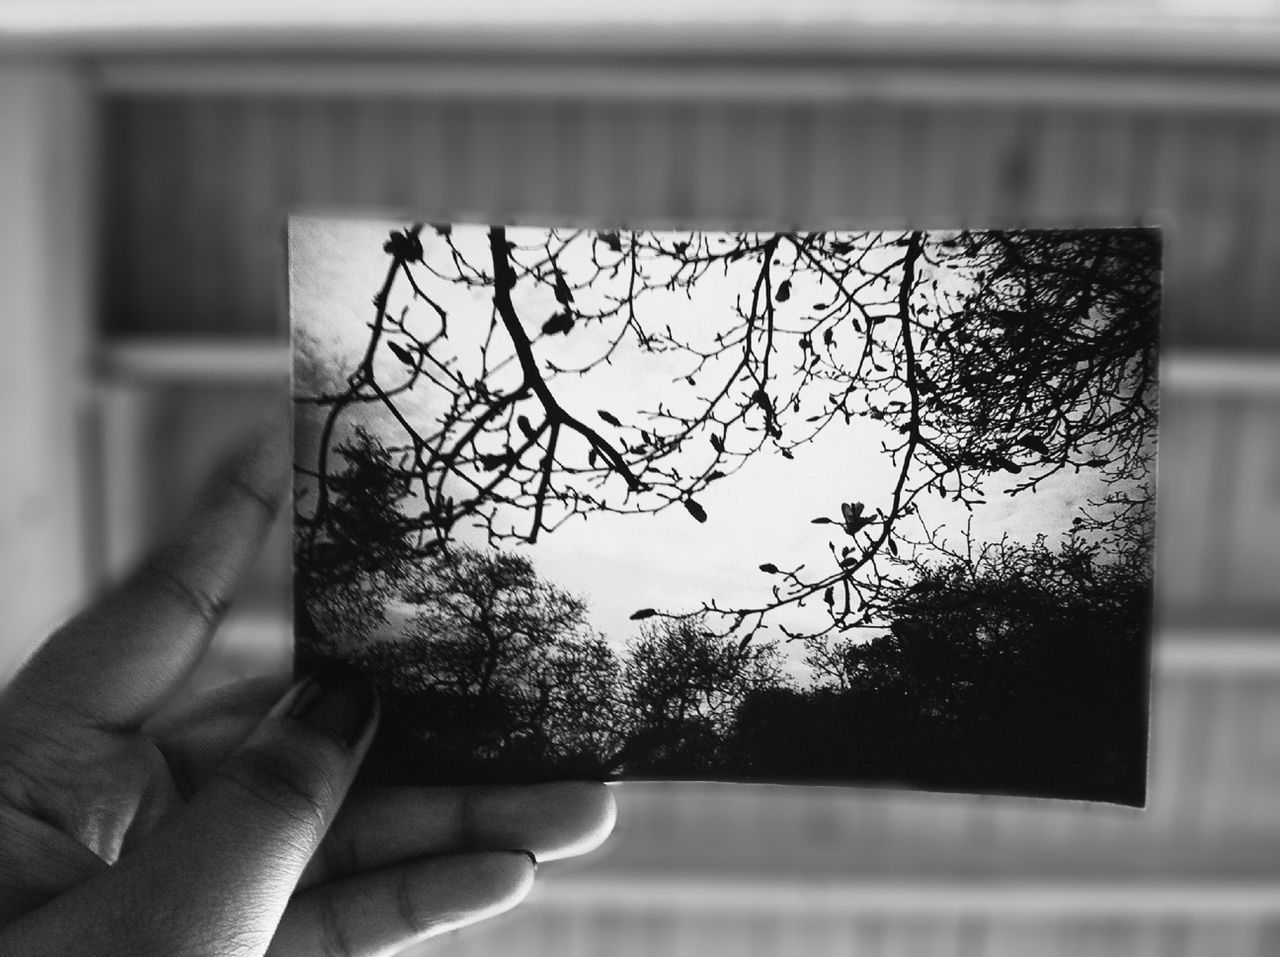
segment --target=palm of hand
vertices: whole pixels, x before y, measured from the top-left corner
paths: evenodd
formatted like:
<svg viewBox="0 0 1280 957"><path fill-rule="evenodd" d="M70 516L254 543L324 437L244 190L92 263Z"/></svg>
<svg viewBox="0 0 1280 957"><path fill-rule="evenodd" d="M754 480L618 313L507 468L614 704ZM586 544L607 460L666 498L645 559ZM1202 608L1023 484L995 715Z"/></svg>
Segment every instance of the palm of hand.
<svg viewBox="0 0 1280 957"><path fill-rule="evenodd" d="M354 790L335 819L322 822L315 856L295 861L297 873L282 883L269 853L262 860L209 866L189 850L235 833L237 821L211 823L194 812L222 773L225 761L273 711L288 681L261 678L226 686L169 719L154 719L195 668L238 580L265 536L277 504L269 490L286 469L288 444L278 428L265 433L212 483L184 530L123 587L62 628L33 656L0 699L0 951L16 938L27 951L84 947L82 936L92 935L96 953L144 953L135 933L160 933L154 948L220 954L302 953L373 954L511 905L528 889L529 853L544 861L583 852L599 844L613 827L613 800L603 786L578 783L522 788L389 788ZM182 886L199 874L209 894ZM276 911L260 903L281 896Z"/></svg>

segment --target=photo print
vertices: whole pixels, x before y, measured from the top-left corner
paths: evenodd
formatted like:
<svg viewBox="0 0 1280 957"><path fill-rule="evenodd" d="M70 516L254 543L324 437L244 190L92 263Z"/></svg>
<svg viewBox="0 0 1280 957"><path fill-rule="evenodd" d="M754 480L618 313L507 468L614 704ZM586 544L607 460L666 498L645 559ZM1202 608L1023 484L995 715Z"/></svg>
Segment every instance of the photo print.
<svg viewBox="0 0 1280 957"><path fill-rule="evenodd" d="M741 232L437 225L294 217L289 230L295 432L295 648L300 671L338 657L364 668L382 689L383 721L365 773L389 783L520 782L572 778L847 784L1043 796L1143 805L1145 799L1156 460L1161 239L1157 230Z"/></svg>

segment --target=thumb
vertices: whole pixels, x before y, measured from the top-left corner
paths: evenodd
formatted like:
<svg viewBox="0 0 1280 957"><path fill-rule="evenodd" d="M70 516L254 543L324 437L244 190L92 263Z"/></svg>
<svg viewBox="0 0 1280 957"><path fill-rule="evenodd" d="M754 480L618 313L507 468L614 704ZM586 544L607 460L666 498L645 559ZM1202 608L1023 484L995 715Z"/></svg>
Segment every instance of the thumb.
<svg viewBox="0 0 1280 957"><path fill-rule="evenodd" d="M99 941L99 953L225 953L225 942L235 941L238 953L264 953L300 877L335 816L372 738L378 711L376 690L365 675L349 665L331 662L310 678L295 685L186 805L114 867L9 928L22 941L75 941L84 933ZM147 901L141 915L137 902Z"/></svg>

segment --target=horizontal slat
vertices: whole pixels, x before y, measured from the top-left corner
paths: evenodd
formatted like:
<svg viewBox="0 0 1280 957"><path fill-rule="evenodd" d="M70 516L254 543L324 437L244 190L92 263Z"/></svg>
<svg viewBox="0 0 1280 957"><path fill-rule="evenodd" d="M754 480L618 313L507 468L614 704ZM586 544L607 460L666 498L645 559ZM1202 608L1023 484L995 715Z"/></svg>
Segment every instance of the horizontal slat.
<svg viewBox="0 0 1280 957"><path fill-rule="evenodd" d="M95 69L94 85L101 93L118 95L385 96L433 100L459 98L564 99L575 101L681 101L760 104L834 103L864 100L891 103L998 104L1072 107L1091 106L1114 112L1137 109L1176 112L1222 110L1280 113L1280 76L1186 75L1173 72L1136 72L1130 63L1113 73L1024 65L1001 70L986 64L974 68L905 66L855 59L822 62L812 54L795 63L753 62L748 58L692 63L661 61L636 63L558 58L542 61L524 58L447 60L349 58L326 63L285 58L181 59L161 57L106 60Z"/></svg>
<svg viewBox="0 0 1280 957"><path fill-rule="evenodd" d="M218 340L192 342L184 341L142 340L109 343L100 350L97 364L99 381L140 386L151 384L193 382L251 382L257 380L270 381L288 377L290 370L289 346L271 342L243 344Z"/></svg>
<svg viewBox="0 0 1280 957"><path fill-rule="evenodd" d="M797 880L659 879L616 878L608 880L554 876L538 884L527 905L531 911L652 910L672 914L862 915L873 914L883 917L980 915L1008 920L1025 918L1116 917L1143 918L1179 916L1187 920L1280 917L1280 880L1213 882L1160 880L1148 882L1019 880L898 881L881 879L853 882Z"/></svg>
<svg viewBox="0 0 1280 957"><path fill-rule="evenodd" d="M1235 632L1223 629L1182 629L1174 627L1162 631L1154 645L1153 664L1163 674L1195 674L1280 675L1280 617L1279 615L1273 629Z"/></svg>
<svg viewBox="0 0 1280 957"><path fill-rule="evenodd" d="M76 51L151 50L388 51L410 49L503 48L520 51L539 50L554 55L585 49L617 54L638 50L681 50L713 55L729 50L755 52L848 50L941 53L979 57L1073 55L1090 59L1258 60L1272 55L1278 26L1252 3L1239 10L1221 5L1206 16L1196 5L1176 2L1074 0L1052 3L971 0L961 5L938 0L884 0L852 4L822 0L743 0L729 5L716 0L652 0L646 3L601 4L583 0L529 6L504 0L451 4L406 5L398 0L376 0L359 5L311 3L302 14L296 6L233 0L221 3L129 4L92 0L10 0L0 25L0 38Z"/></svg>
<svg viewBox="0 0 1280 957"><path fill-rule="evenodd" d="M746 954L779 957L1114 957L1270 957L1276 953L1280 932L1265 916L1185 919L1174 913L1148 916L1052 915L945 914L937 916L916 913L892 916L863 912L853 913L763 910L759 914L632 907L582 909L538 908L536 888L534 901L511 914L455 935L434 939L405 952L404 957L542 957L597 957L600 953L636 957L699 957Z"/></svg>
<svg viewBox="0 0 1280 957"><path fill-rule="evenodd" d="M138 384L167 381L276 379L289 374L289 346L270 341L240 343L223 340L194 341L166 339L110 340L99 350L99 374L107 380ZM1280 357L1267 356L1174 352L1162 356L1160 368L1162 389L1167 396L1231 395L1280 398Z"/></svg>
<svg viewBox="0 0 1280 957"><path fill-rule="evenodd" d="M1280 619L1273 629L1235 632L1228 630L1166 628L1160 631L1154 644L1153 665L1159 672L1174 675L1227 675L1238 674L1256 677L1271 675L1280 676ZM278 658L273 649L287 648L291 641L290 624L288 618L263 609L226 626L237 635L231 644L237 647L259 647L265 658Z"/></svg>
<svg viewBox="0 0 1280 957"><path fill-rule="evenodd" d="M1226 354L1207 354L1182 352L1163 355L1160 367L1162 392L1167 396L1231 395L1247 398L1280 398L1280 358L1266 355Z"/></svg>

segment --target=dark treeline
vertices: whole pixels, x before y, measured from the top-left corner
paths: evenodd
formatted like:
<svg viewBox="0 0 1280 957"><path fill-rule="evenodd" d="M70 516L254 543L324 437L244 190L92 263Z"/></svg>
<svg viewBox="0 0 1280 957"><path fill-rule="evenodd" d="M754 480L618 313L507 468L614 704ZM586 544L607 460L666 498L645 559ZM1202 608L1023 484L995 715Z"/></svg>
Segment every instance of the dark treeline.
<svg viewBox="0 0 1280 957"><path fill-rule="evenodd" d="M529 559L517 553L452 545L425 557L387 564L376 574L363 567L344 582L331 577L310 595L323 633L346 635L341 645L312 640L310 654L343 654L369 671L383 688L384 729L369 761L370 776L399 782L522 781L576 777L858 782L943 789L1001 791L1142 803L1144 784L1149 571L1140 549L1128 557L1072 537L1059 546L1002 544L903 564L910 573L887 592L878 618L886 623L807 648L814 680L801 686L784 672L781 646L759 639L743 645L705 627L700 616L647 616L621 649L591 628L585 602L540 577ZM368 514L376 494L352 498L361 528L396 535L396 519ZM364 440L348 448L348 475L358 475L377 445ZM409 611L404 627L375 634L393 598Z"/></svg>

